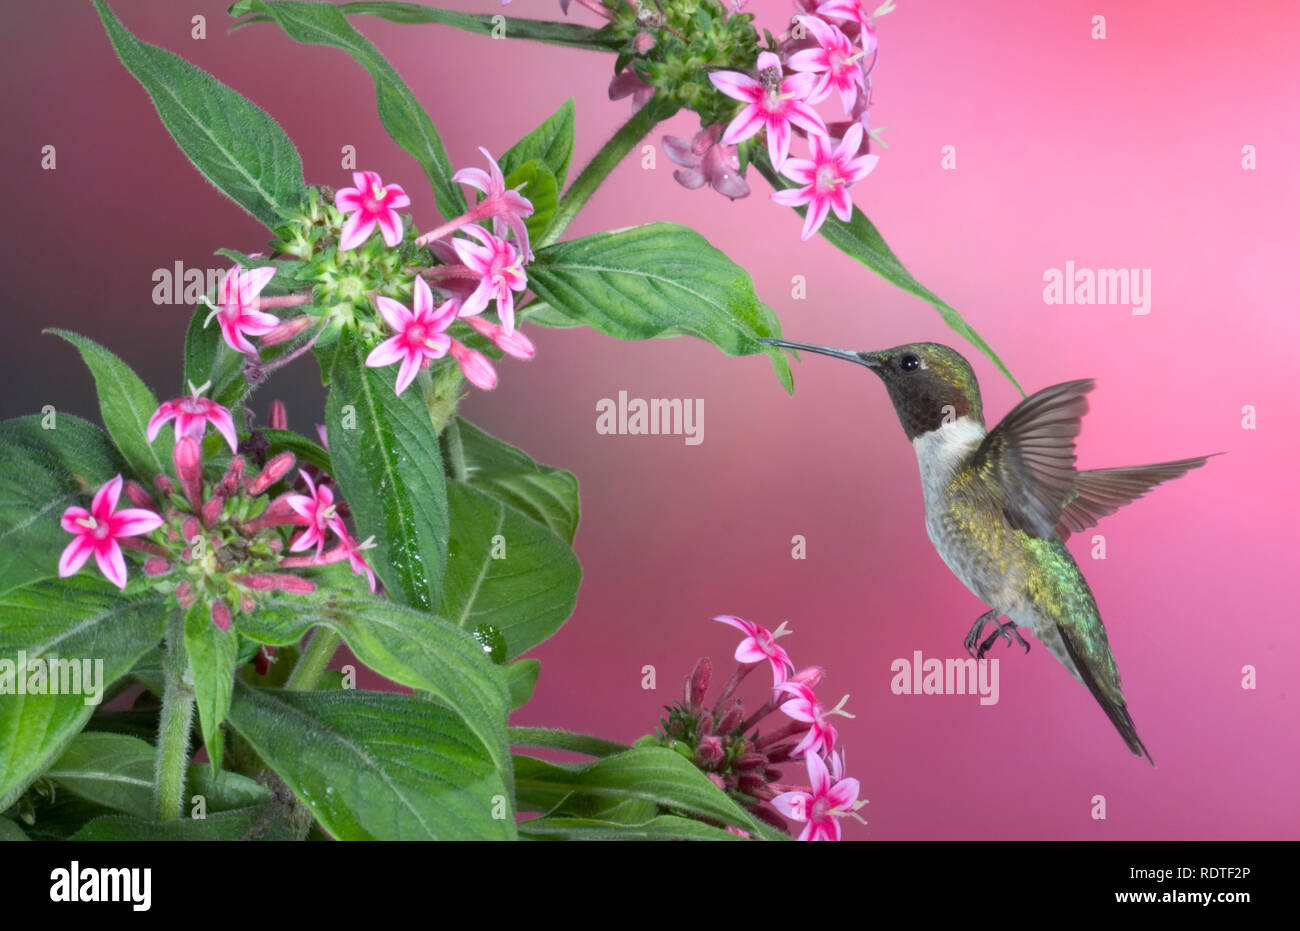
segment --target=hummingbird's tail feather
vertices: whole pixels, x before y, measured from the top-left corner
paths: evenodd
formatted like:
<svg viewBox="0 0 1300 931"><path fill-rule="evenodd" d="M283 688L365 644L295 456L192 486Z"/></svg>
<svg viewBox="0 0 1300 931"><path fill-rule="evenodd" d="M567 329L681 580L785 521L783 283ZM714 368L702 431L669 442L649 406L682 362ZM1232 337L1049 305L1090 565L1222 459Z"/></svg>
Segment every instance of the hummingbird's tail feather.
<svg viewBox="0 0 1300 931"><path fill-rule="evenodd" d="M1081 678L1135 756L1144 756L1154 768L1155 763L1139 736L1121 691L1118 671L1102 630L1099 643L1087 644L1078 642L1068 627L1058 623L1057 627L1067 651ZM1094 652L1091 648L1100 647L1101 657L1090 656Z"/></svg>
<svg viewBox="0 0 1300 931"><path fill-rule="evenodd" d="M1204 466L1211 456L1201 456L1179 460L1138 466L1078 471L1075 476L1074 486L1065 502L1064 508L1056 528L1058 534L1063 541L1071 534L1094 526L1104 517L1114 513L1121 507L1141 497L1157 485L1181 477L1193 469Z"/></svg>

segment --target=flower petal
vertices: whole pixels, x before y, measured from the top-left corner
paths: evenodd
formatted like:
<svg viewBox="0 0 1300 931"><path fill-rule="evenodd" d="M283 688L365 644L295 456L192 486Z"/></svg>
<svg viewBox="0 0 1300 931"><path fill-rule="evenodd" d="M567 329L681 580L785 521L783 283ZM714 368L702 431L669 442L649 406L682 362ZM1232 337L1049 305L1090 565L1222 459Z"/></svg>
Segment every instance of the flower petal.
<svg viewBox="0 0 1300 931"><path fill-rule="evenodd" d="M97 565L106 578L120 589L125 589L127 578L125 562L121 547L113 540L109 539L104 541L98 546L94 548Z"/></svg>

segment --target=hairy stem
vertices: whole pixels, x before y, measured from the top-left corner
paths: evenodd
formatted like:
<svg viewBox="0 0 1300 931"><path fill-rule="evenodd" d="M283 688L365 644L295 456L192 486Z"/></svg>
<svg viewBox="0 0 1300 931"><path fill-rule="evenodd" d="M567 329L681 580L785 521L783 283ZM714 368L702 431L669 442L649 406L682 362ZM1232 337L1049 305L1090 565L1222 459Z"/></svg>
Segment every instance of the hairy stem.
<svg viewBox="0 0 1300 931"><path fill-rule="evenodd" d="M560 200L557 211L538 249L556 242L579 212L617 164L660 122L673 115L653 97L623 125L592 159L573 182Z"/></svg>
<svg viewBox="0 0 1300 931"><path fill-rule="evenodd" d="M158 820L174 820L182 817L184 785L189 755L189 745L195 701L193 689L183 681L189 664L184 648L184 613L173 612L167 633L164 663L165 683L160 721L155 778L155 812Z"/></svg>
<svg viewBox="0 0 1300 931"><path fill-rule="evenodd" d="M317 627L306 648L291 672L285 684L286 690L309 691L316 687L328 664L333 657L341 642L341 636L331 628Z"/></svg>

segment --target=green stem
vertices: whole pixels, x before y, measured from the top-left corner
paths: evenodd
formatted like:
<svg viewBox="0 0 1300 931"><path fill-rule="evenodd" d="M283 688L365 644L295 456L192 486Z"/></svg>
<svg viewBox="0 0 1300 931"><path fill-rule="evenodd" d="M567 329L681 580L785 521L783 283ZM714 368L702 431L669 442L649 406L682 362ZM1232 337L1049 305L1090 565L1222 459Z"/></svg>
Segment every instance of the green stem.
<svg viewBox="0 0 1300 931"><path fill-rule="evenodd" d="M444 433L446 440L447 456L453 480L462 482L467 480L467 469L465 461L463 441L460 434L457 421L453 419L448 424Z"/></svg>
<svg viewBox="0 0 1300 931"><path fill-rule="evenodd" d="M159 820L174 820L182 817L184 785L189 755L189 745L195 701L194 690L184 682L188 661L184 648L184 614L178 611L173 613L168 629L164 659L165 682L157 747L157 760L155 778L155 813Z"/></svg>
<svg viewBox="0 0 1300 931"><path fill-rule="evenodd" d="M624 41L606 28L596 29L575 24L503 16L498 14L471 14L412 3L388 2L354 2L342 4L339 8L346 15L373 15L396 23L409 24L443 24L475 34L528 40L575 48L610 52L618 50ZM249 21L260 21L263 17L254 17Z"/></svg>
<svg viewBox="0 0 1300 931"><path fill-rule="evenodd" d="M623 125L592 159L573 182L560 200L554 217L538 248L544 247L557 241L578 213L619 162L659 123L673 115L653 97Z"/></svg>
<svg viewBox="0 0 1300 931"><path fill-rule="evenodd" d="M308 691L315 689L328 664L333 657L341 642L341 636L329 627L317 627L307 646L289 676L285 684L285 690Z"/></svg>
<svg viewBox="0 0 1300 931"><path fill-rule="evenodd" d="M441 433L454 416L460 399L464 377L459 365L449 362L436 371L428 373L421 373L421 379L427 379L429 374L433 376L428 382L425 391L425 398L431 421L436 433Z"/></svg>

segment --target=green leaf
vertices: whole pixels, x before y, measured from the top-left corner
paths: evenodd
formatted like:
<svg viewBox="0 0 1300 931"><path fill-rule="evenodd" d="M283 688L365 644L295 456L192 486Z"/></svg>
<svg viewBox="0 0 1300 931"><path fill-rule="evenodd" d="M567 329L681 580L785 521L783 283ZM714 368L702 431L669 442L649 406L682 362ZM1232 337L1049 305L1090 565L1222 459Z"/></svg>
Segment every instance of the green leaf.
<svg viewBox="0 0 1300 931"><path fill-rule="evenodd" d="M469 632L486 623L495 627L505 636L509 660L553 635L573 612L582 571L570 546L554 532L492 496L463 483L452 482L447 489L452 531L440 615Z"/></svg>
<svg viewBox="0 0 1300 931"><path fill-rule="evenodd" d="M663 747L646 747L633 749L598 760L577 770L562 770L555 768L536 768L526 771L517 764L516 782L519 787L540 787L554 792L564 788L578 795L613 801L631 799L652 802L667 813L678 812L731 825L763 837L781 837L779 833L755 819L709 780L702 772L673 750ZM566 808L574 801L570 799L565 802Z"/></svg>
<svg viewBox="0 0 1300 931"><path fill-rule="evenodd" d="M347 15L372 15L399 24L442 24L480 35L491 36L497 28L498 14L471 14L413 3L399 2L354 2L342 4L339 8ZM624 45L624 40L607 30L599 30L574 24L502 16L506 37L576 48L613 51ZM234 16L248 11L245 3L237 3L231 10Z"/></svg>
<svg viewBox="0 0 1300 931"><path fill-rule="evenodd" d="M521 837L540 840L628 841L649 840L699 840L740 841L742 837L722 829L683 817L662 815L637 823L623 823L556 815L523 822L517 826Z"/></svg>
<svg viewBox="0 0 1300 931"><path fill-rule="evenodd" d="M556 112L502 155L498 162L504 175L508 176L516 169L531 160L537 160L550 170L557 185L562 188L565 182L573 153L575 138L575 111L573 98L568 98Z"/></svg>
<svg viewBox="0 0 1300 931"><path fill-rule="evenodd" d="M209 605L200 599L186 612L184 628L185 649L189 659L196 704L206 747L214 773L221 768L224 744L221 726L229 710L239 639L234 630L221 631L212 620Z"/></svg>
<svg viewBox="0 0 1300 931"><path fill-rule="evenodd" d="M458 416L444 433L443 438L446 459L453 475L546 526L571 544L575 537L580 516L580 502L578 480L573 474L564 470L540 465L521 450L491 435Z"/></svg>
<svg viewBox="0 0 1300 931"><path fill-rule="evenodd" d="M96 818L71 837L72 841L234 841L243 839L258 827L266 812L268 806L260 805L227 812L212 814L203 819L184 818L163 822L125 815L112 815ZM292 840L291 827L282 819L274 819L260 837L265 840Z"/></svg>
<svg viewBox="0 0 1300 931"><path fill-rule="evenodd" d="M0 817L0 842L9 841L25 841L30 839L18 824L8 818Z"/></svg>
<svg viewBox="0 0 1300 931"><path fill-rule="evenodd" d="M540 747L569 751L595 757L607 757L630 750L628 746L593 736L563 730L532 727L511 727L508 732L508 739L511 746Z"/></svg>
<svg viewBox="0 0 1300 931"><path fill-rule="evenodd" d="M1023 390L999 357L957 311L916 280L893 253L871 221L855 206L850 223L845 223L830 215L820 229L820 234L839 249L897 287L931 304L949 327L986 355L1023 395ZM794 183L775 171L766 152L755 148L752 158L760 173L778 190L793 187ZM801 217L806 213L806 207L795 208Z"/></svg>
<svg viewBox="0 0 1300 931"><path fill-rule="evenodd" d="M581 320L566 315L555 309L545 301L533 300L523 306L516 309L516 315L518 320L525 320L536 325L556 329L571 329L580 327L584 325Z"/></svg>
<svg viewBox="0 0 1300 931"><path fill-rule="evenodd" d="M498 770L460 717L434 703L403 695L349 690L338 692L261 691L239 683L231 709L231 721L333 837L340 839L513 839L515 832L509 791Z"/></svg>
<svg viewBox="0 0 1300 931"><path fill-rule="evenodd" d="M365 367L366 351L350 330L341 336L332 368L326 415L333 474L352 513L361 540L373 534L377 546L366 555L393 600L432 612L439 604L449 534L446 486L436 434L416 382L399 397L394 394L394 371Z"/></svg>
<svg viewBox="0 0 1300 931"><path fill-rule="evenodd" d="M524 221L529 234L530 240L539 240L547 230L558 208L559 194L555 177L547 167L537 160L529 160L506 175L504 183L507 189L521 189L521 193L531 201L535 212Z"/></svg>
<svg viewBox="0 0 1300 931"><path fill-rule="evenodd" d="M443 619L372 596L320 591L313 595L279 603L290 610L285 619L270 621L270 630L256 627L266 608L238 621L241 632L257 641L270 634L273 642L296 642L309 627L320 623L336 631L364 664L390 680L430 694L463 716L497 767L508 772L509 766L505 727L509 697L504 675L487 657L478 641L467 631L459 630Z"/></svg>
<svg viewBox="0 0 1300 931"><path fill-rule="evenodd" d="M62 512L71 506L87 506L95 491L111 478L127 470L125 462L101 429L73 415L53 412L0 422L0 593L56 576L59 554L73 538L59 525Z"/></svg>
<svg viewBox="0 0 1300 931"><path fill-rule="evenodd" d="M318 444L299 434L290 431L259 428L259 432L269 442L268 458L285 451L292 452L300 462L313 465L329 475L333 474L332 462L328 451Z"/></svg>
<svg viewBox="0 0 1300 931"><path fill-rule="evenodd" d="M231 7L234 16L257 11L272 17L292 39L301 43L331 46L345 51L369 73L375 84L379 117L392 138L419 162L430 180L438 209L448 219L458 216L467 209L461 189L451 179L453 171L443 144L429 116L399 74L372 43L350 25L339 8L330 3L251 0Z"/></svg>
<svg viewBox="0 0 1300 931"><path fill-rule="evenodd" d="M150 484L157 474L169 474L173 441L167 431L161 432L152 445L146 439L147 423L158 407L158 402L148 387L118 356L86 337L65 330L49 329L44 332L59 336L78 349L95 379L101 414L106 429L135 475Z"/></svg>
<svg viewBox="0 0 1300 931"><path fill-rule="evenodd" d="M165 629L164 596L153 593L137 598L126 597L108 582L88 575L79 575L67 579L38 583L0 595L0 656L15 662L21 650L30 662L36 658L72 660L84 669L83 659L102 660L102 676L96 676L100 688L127 673L139 657L157 644ZM56 759L73 736L83 728L95 708L84 694L12 694L14 682L0 703L0 812L9 806L33 779Z"/></svg>
<svg viewBox="0 0 1300 931"><path fill-rule="evenodd" d="M750 275L697 233L681 225L654 223L558 243L540 249L528 269L530 288L554 309L616 339L633 340L688 334L711 342L730 356L767 352L786 391L793 390L787 358L773 347L757 342L756 337L780 336L780 324L774 312L757 298Z"/></svg>
<svg viewBox="0 0 1300 931"><path fill-rule="evenodd" d="M536 659L522 659L508 665L505 672L511 711L516 710L528 702L532 696L540 670L540 661Z"/></svg>
<svg viewBox="0 0 1300 931"><path fill-rule="evenodd" d="M123 65L137 78L153 102L166 129L197 169L215 186L269 228L296 214L306 201L307 191L299 155L287 136L267 113L199 68L169 52L138 40L120 24L103 0L93 0L104 26Z"/></svg>
<svg viewBox="0 0 1300 931"><path fill-rule="evenodd" d="M155 747L144 740L121 734L86 731L76 735L62 755L44 775L58 784L60 788L94 803L148 820L152 818L156 756ZM213 777L209 767L194 763L190 768L185 796L187 804L196 795L204 795L207 812L218 812L266 802L271 796L268 790L247 777L224 771Z"/></svg>

